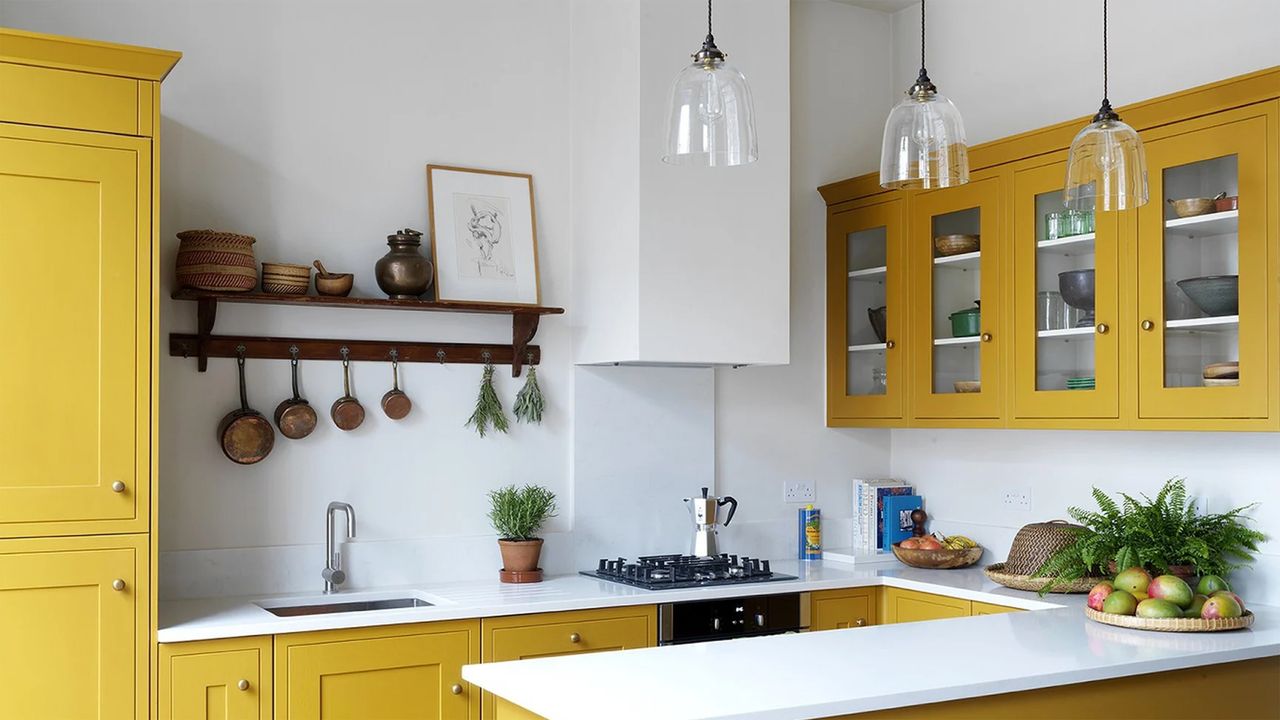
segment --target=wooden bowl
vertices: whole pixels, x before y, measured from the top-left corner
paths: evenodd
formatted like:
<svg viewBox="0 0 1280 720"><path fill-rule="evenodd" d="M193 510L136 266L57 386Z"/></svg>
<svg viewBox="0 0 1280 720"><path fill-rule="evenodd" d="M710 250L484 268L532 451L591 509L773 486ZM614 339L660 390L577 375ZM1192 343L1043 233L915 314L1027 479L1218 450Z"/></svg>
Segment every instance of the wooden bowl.
<svg viewBox="0 0 1280 720"><path fill-rule="evenodd" d="M958 393L977 393L981 392L981 381L957 381L953 383L954 392Z"/></svg>
<svg viewBox="0 0 1280 720"><path fill-rule="evenodd" d="M935 248L939 256L948 256L977 251L980 246L980 239L978 235L960 234L950 234L934 237Z"/></svg>
<svg viewBox="0 0 1280 720"><path fill-rule="evenodd" d="M354 276L350 273L339 273L324 275L317 273L314 280L317 293L321 295L332 296L346 296L352 291Z"/></svg>
<svg viewBox="0 0 1280 720"><path fill-rule="evenodd" d="M1180 218L1196 216L1206 214L1214 211L1215 201L1213 198L1185 198L1175 200L1171 199L1167 201L1173 208L1176 215Z"/></svg>
<svg viewBox="0 0 1280 720"><path fill-rule="evenodd" d="M262 267L262 288L264 293L283 295L305 295L310 285L310 266L284 263L271 263L263 262Z"/></svg>
<svg viewBox="0 0 1280 720"><path fill-rule="evenodd" d="M984 550L981 546L956 550L948 549L932 550L904 549L895 544L890 547L898 560L911 567L931 569L953 569L966 567L976 564L981 557Z"/></svg>
<svg viewBox="0 0 1280 720"><path fill-rule="evenodd" d="M1207 379L1220 379L1239 378L1239 365L1238 361L1232 361L1230 362L1224 362L1212 363L1205 366L1203 370L1203 377Z"/></svg>

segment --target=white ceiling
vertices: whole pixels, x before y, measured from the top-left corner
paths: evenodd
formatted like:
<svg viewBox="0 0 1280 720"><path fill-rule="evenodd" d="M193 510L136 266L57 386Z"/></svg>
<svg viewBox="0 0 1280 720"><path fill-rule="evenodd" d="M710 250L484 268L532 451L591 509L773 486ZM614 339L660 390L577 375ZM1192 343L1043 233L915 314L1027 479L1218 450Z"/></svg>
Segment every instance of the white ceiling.
<svg viewBox="0 0 1280 720"><path fill-rule="evenodd" d="M893 13L918 4L918 0L835 0L835 1L872 10L889 13Z"/></svg>

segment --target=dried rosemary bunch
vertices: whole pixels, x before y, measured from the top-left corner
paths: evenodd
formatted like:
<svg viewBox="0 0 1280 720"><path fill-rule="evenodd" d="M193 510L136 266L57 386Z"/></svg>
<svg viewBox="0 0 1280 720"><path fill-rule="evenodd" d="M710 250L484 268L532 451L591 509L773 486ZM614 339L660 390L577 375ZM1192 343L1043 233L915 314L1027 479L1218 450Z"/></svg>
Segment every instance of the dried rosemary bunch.
<svg viewBox="0 0 1280 720"><path fill-rule="evenodd" d="M517 394L513 408L514 413L518 421L536 424L541 424L545 403L544 398L537 379L536 368L530 366L525 384Z"/></svg>
<svg viewBox="0 0 1280 720"><path fill-rule="evenodd" d="M481 437L485 437L491 428L503 433L508 433L509 423L493 385L494 365L490 362L486 362L475 409L465 425L474 427Z"/></svg>

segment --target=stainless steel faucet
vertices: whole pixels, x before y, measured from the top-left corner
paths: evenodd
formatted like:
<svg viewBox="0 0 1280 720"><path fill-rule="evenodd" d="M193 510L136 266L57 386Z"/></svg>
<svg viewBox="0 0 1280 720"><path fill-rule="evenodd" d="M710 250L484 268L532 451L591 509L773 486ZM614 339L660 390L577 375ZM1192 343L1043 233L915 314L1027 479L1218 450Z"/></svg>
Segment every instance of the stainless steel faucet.
<svg viewBox="0 0 1280 720"><path fill-rule="evenodd" d="M353 506L344 502L335 501L328 504L326 515L326 565L322 573L325 584L324 590L326 594L336 592L346 580L346 573L342 568L341 553L336 549L334 520L335 512L340 510L345 513L347 522L346 539L349 540L355 537L355 519Z"/></svg>

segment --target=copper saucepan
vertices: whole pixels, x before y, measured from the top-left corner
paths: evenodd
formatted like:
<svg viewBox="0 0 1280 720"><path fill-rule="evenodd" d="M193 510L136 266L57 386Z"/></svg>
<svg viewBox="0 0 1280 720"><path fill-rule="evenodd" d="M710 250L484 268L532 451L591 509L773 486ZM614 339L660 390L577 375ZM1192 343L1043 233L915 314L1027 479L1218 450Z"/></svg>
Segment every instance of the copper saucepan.
<svg viewBox="0 0 1280 720"><path fill-rule="evenodd" d="M271 451L274 444L274 431L269 421L260 413L248 407L245 374L245 347L237 346L238 356L237 360L239 381L240 407L224 416L218 427L218 434L222 450L228 459L236 463L244 465L253 464L262 461Z"/></svg>
<svg viewBox="0 0 1280 720"><path fill-rule="evenodd" d="M412 403L409 397L398 386L398 351L394 348L390 352L393 374L393 388L385 393L381 400L381 406L387 417L393 420L400 420L407 416L412 409Z"/></svg>
<svg viewBox="0 0 1280 720"><path fill-rule="evenodd" d="M317 414L307 401L300 396L298 376L298 347L290 346L293 396L280 402L275 411L274 419L282 435L290 439L301 439L310 435L317 425Z"/></svg>
<svg viewBox="0 0 1280 720"><path fill-rule="evenodd" d="M335 401L331 408L331 417L335 425L341 430L350 431L359 427L363 422L365 415L364 409L351 393L349 375L349 349L344 346L341 350L343 367L344 395Z"/></svg>

